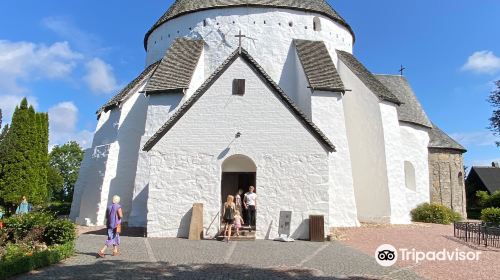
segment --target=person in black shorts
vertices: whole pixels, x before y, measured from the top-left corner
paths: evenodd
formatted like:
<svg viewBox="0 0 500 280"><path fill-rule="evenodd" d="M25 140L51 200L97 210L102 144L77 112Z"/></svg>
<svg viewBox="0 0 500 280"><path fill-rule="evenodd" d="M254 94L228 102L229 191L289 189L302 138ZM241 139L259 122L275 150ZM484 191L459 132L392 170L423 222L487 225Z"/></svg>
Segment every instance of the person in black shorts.
<svg viewBox="0 0 500 280"><path fill-rule="evenodd" d="M224 205L223 220L225 224L225 227L224 236L227 242L229 242L231 236L232 226L234 223L236 206L234 202L234 196L230 195L227 197L227 201Z"/></svg>

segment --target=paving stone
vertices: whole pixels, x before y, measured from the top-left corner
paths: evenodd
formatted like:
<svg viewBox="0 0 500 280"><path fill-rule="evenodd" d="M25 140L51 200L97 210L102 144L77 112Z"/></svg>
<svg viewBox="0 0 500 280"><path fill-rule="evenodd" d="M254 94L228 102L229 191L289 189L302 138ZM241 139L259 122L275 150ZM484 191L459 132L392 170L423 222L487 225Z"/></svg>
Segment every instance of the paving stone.
<svg viewBox="0 0 500 280"><path fill-rule="evenodd" d="M77 242L76 255L60 264L17 277L17 279L170 279L304 279L384 279L421 279L411 271L391 269L383 269L369 256L339 243L317 243L305 242L281 243L270 241L240 242L194 241L179 239L147 239L154 256L148 254L147 244L144 238L130 237L122 237L121 256L117 257L107 256L103 259L96 258L96 253L103 244L105 236L99 235L81 235Z"/></svg>

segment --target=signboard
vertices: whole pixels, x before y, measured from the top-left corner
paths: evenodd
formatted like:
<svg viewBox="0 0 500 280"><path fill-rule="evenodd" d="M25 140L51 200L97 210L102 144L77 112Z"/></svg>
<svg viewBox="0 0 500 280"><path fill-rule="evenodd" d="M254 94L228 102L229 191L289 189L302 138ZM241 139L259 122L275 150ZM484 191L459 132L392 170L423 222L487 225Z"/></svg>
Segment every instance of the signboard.
<svg viewBox="0 0 500 280"><path fill-rule="evenodd" d="M291 223L292 211L282 211L280 212L279 227L279 231L278 233L281 237L281 235L285 235L289 236L290 235L291 227Z"/></svg>

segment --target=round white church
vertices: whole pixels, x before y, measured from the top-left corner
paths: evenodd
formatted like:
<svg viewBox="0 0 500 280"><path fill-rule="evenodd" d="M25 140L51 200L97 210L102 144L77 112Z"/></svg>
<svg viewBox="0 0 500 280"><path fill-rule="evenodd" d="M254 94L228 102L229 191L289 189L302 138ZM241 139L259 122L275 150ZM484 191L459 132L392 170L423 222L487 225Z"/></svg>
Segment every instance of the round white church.
<svg viewBox="0 0 500 280"><path fill-rule="evenodd" d="M145 70L97 112L98 122L91 149L86 150L74 196L70 217L82 225L104 225L106 208L114 194L121 196L125 222L130 226L145 227L149 237L188 237L193 203L204 203L203 222L205 236L212 237L218 233L223 200L228 195L255 185L258 197L256 238L275 238L278 234L280 211L292 211L291 232L293 238L309 238L308 220L310 215L324 215L326 228L358 226L360 222L405 224L410 222L410 211L420 203L430 202L434 191L429 161L432 148L461 155L465 149L431 124L404 76L373 75L352 55L356 37L350 25L324 0L228 1L200 0L177 0L146 34L144 42L147 54ZM453 201L455 210L464 212L463 187L459 184L452 198L440 202ZM457 181L464 165L454 174L450 171L450 183Z"/></svg>

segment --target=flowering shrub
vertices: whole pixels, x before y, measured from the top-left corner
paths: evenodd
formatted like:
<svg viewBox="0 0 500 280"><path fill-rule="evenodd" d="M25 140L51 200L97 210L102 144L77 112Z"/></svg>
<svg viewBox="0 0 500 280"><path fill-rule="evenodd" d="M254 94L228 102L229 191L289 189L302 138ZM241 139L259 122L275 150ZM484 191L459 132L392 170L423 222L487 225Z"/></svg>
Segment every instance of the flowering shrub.
<svg viewBox="0 0 500 280"><path fill-rule="evenodd" d="M74 242L76 238L76 231L75 226L71 221L67 220L58 219L52 214L41 212L34 212L19 216L14 216L4 220L4 227L0 232L0 279L4 279L11 276L55 263L70 256L74 251Z"/></svg>
<svg viewBox="0 0 500 280"><path fill-rule="evenodd" d="M451 224L451 223L460 221L463 219L459 213L455 212L451 209L439 204L434 204L424 203L411 211L412 220L415 222L433 223L440 224Z"/></svg>

